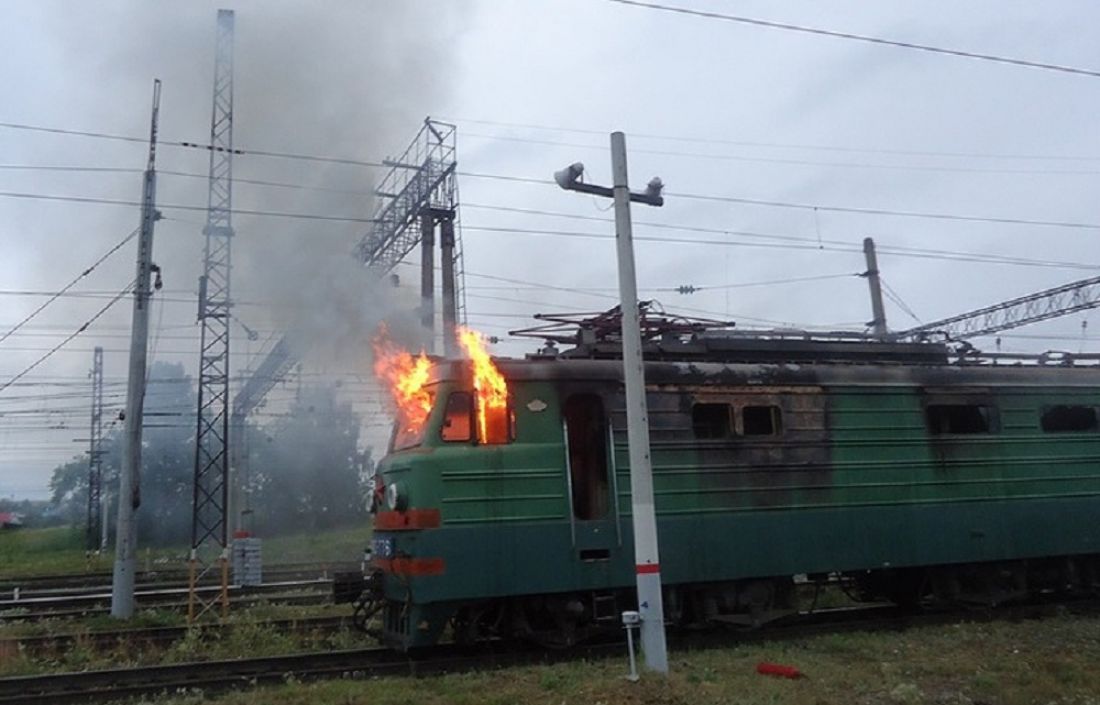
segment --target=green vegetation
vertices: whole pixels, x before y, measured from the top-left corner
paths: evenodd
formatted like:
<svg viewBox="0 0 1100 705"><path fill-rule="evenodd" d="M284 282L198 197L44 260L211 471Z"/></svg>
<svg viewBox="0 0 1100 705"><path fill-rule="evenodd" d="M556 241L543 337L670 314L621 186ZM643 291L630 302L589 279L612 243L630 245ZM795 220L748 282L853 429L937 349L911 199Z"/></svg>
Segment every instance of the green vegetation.
<svg viewBox="0 0 1100 705"><path fill-rule="evenodd" d="M286 685L221 696L211 701L220 705L292 705L481 704L542 703L552 705L628 703L634 705L704 705L710 703L852 705L907 705L916 703L1021 705L1028 703L1086 704L1100 701L1100 619L1064 615L1039 621L1005 622L928 627L897 633L834 634L808 639L672 654L672 675L667 681L647 676L637 685L625 681L626 658L414 679L393 678ZM789 680L758 675L754 669L761 660L794 665L806 675L802 680ZM208 701L197 696L155 701L175 705L189 705Z"/></svg>
<svg viewBox="0 0 1100 705"><path fill-rule="evenodd" d="M86 556L82 529L66 527L39 529L27 529L0 532L0 579L41 575L94 573L110 572L114 554ZM265 565L272 566L289 563L346 563L359 561L370 537L370 525L365 520L359 524L342 529L283 535L264 540L263 547ZM139 551L139 570L161 570L174 567L185 568L188 549L183 546L144 548Z"/></svg>
<svg viewBox="0 0 1100 705"><path fill-rule="evenodd" d="M273 565L277 563L321 563L325 562L344 563L355 563L361 560L363 553L369 542L372 528L366 519L357 525L341 529L282 535L263 540L263 552L265 565Z"/></svg>
<svg viewBox="0 0 1100 705"><path fill-rule="evenodd" d="M71 527L56 527L37 529L24 529L0 532L0 578L50 574L94 572L109 570L110 564L107 556L87 558L85 554L83 530Z"/></svg>

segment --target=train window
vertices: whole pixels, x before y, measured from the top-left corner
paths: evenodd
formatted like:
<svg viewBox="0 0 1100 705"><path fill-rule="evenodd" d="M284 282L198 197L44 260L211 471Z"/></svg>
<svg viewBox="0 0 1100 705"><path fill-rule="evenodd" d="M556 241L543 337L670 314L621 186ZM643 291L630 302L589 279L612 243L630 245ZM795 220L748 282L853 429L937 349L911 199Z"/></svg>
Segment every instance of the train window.
<svg viewBox="0 0 1100 705"><path fill-rule="evenodd" d="M390 444L391 451L398 451L418 446L423 440L427 426L426 417L410 421L404 414L399 413L396 418ZM434 404L435 396L434 390L429 390L428 401L429 408Z"/></svg>
<svg viewBox="0 0 1100 705"><path fill-rule="evenodd" d="M469 442L472 438L472 396L466 392L452 392L448 398L446 406L441 434L442 440L446 442Z"/></svg>
<svg viewBox="0 0 1100 705"><path fill-rule="evenodd" d="M1089 406L1050 406L1043 410L1040 421L1042 430L1048 432L1095 431L1100 429L1096 408Z"/></svg>
<svg viewBox="0 0 1100 705"><path fill-rule="evenodd" d="M611 498L609 490L607 433L606 418L601 398L593 394L577 394L568 398L563 408L563 416L566 433L569 477L573 515L580 520L601 519L607 515Z"/></svg>
<svg viewBox="0 0 1100 705"><path fill-rule="evenodd" d="M963 404L931 404L926 407L926 419L929 432L936 435L947 434L976 434L991 433L994 429L992 407L978 404Z"/></svg>
<svg viewBox="0 0 1100 705"><path fill-rule="evenodd" d="M742 431L745 436L755 435L766 436L779 434L782 428L781 419L781 411L778 406L771 405L767 406L746 406L742 408Z"/></svg>
<svg viewBox="0 0 1100 705"><path fill-rule="evenodd" d="M730 408L729 404L713 403L695 403L692 409L692 422L694 437L702 439L711 439L726 438L731 435L731 425Z"/></svg>

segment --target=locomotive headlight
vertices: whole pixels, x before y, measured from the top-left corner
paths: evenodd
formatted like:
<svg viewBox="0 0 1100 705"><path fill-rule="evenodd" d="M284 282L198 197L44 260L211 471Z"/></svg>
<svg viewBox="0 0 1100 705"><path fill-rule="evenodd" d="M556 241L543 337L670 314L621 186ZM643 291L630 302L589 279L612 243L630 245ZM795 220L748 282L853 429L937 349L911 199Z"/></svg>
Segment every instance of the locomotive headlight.
<svg viewBox="0 0 1100 705"><path fill-rule="evenodd" d="M385 499L387 507L392 511L400 511L404 510L407 504L407 493L402 483L398 482L394 482L387 486L385 492Z"/></svg>

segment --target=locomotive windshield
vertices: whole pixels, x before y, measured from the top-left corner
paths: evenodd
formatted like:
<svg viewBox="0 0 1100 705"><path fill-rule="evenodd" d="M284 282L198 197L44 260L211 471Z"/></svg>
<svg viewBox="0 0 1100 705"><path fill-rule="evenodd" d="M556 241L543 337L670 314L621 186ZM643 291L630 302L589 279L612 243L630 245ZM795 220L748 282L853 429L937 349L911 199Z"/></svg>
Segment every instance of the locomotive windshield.
<svg viewBox="0 0 1100 705"><path fill-rule="evenodd" d="M422 414L418 413L412 414L399 410L395 417L393 433L391 443L391 451L399 451L420 445L423 441L427 429L428 411L433 407L435 396L435 389L427 389L422 393L426 409Z"/></svg>

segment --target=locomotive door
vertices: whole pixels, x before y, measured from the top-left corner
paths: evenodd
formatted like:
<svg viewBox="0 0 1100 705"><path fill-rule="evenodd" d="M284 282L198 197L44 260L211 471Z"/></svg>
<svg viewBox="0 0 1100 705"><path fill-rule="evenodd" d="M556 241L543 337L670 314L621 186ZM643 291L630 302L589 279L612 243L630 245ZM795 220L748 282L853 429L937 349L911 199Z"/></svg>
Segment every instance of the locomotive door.
<svg viewBox="0 0 1100 705"><path fill-rule="evenodd" d="M579 558L587 561L610 560L612 548L621 544L621 533L618 523L617 484L614 475L614 456L613 439L602 399L598 394L580 393L568 396L562 411L566 461L566 477L570 498L570 516L572 539Z"/></svg>

